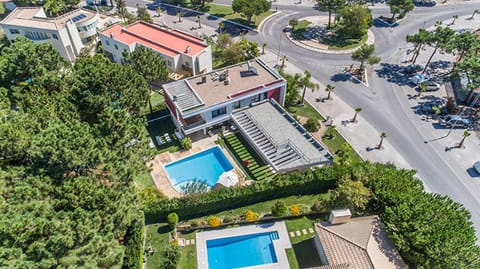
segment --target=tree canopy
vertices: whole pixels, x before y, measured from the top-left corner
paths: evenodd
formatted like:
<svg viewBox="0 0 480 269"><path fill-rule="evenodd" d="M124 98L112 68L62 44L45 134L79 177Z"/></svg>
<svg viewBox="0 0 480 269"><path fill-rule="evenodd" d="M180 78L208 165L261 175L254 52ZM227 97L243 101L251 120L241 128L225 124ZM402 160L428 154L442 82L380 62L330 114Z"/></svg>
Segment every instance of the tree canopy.
<svg viewBox="0 0 480 269"><path fill-rule="evenodd" d="M38 44L19 37L11 46L3 48L0 64L0 209L0 267L43 268L122 268L126 255L130 228L142 221L138 198L132 187L132 179L137 173L146 169L142 157L148 156L146 138L145 121L140 114L140 107L144 105L148 95L147 83L131 66L112 63L102 55L80 58L73 67L65 62L48 43Z"/></svg>
<svg viewBox="0 0 480 269"><path fill-rule="evenodd" d="M404 17L406 13L410 12L411 11L415 8L415 5L412 0L391 0L387 1L387 5L389 5L391 13L392 13L392 19L394 19L397 14L400 14L400 17Z"/></svg>
<svg viewBox="0 0 480 269"><path fill-rule="evenodd" d="M355 4L344 6L344 8L339 12L339 24L337 32L345 39L354 38L358 39L362 37L372 25L373 21L371 13L369 9L361 5Z"/></svg>
<svg viewBox="0 0 480 269"><path fill-rule="evenodd" d="M379 63L381 59L377 56L374 55L375 49L374 45L370 45L364 44L358 49L354 52L352 53L351 57L353 60L360 61L360 69L363 69L364 65L364 63L366 60L368 64L374 64Z"/></svg>
<svg viewBox="0 0 480 269"><path fill-rule="evenodd" d="M335 13L342 9L345 6L346 2L345 0L317 0L317 4L320 10L326 10L328 13L328 21L327 28L331 28L331 17L332 13Z"/></svg>
<svg viewBox="0 0 480 269"><path fill-rule="evenodd" d="M253 15L258 15L269 10L271 7L271 2L267 0L233 0L232 5L232 10L235 12L240 13L246 16L248 24L250 24Z"/></svg>

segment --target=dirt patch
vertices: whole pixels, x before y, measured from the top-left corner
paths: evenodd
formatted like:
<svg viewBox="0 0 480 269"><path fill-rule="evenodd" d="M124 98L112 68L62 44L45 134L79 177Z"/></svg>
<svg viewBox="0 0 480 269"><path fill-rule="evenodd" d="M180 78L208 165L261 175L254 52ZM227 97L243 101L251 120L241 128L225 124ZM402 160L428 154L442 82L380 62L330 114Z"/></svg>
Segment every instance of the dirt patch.
<svg viewBox="0 0 480 269"><path fill-rule="evenodd" d="M318 131L316 132L310 132L317 140L322 141L322 137L325 132L327 128L323 122L321 121L319 121L320 125L320 127ZM303 125L307 122L308 118L306 117L296 115L296 118L297 116L299 123Z"/></svg>

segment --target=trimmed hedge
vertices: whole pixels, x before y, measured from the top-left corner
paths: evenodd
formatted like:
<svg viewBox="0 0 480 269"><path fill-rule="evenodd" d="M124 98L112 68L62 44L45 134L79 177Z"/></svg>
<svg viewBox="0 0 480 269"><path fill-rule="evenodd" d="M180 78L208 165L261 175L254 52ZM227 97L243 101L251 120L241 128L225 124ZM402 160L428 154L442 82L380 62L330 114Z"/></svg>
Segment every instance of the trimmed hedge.
<svg viewBox="0 0 480 269"><path fill-rule="evenodd" d="M260 202L293 195L298 195L313 194L327 191L335 186L338 177L335 166L328 166L322 168L300 172L291 172L287 174L282 174L276 175L272 178L254 182L250 185L232 188L219 188L202 194L192 195L188 197L168 199L153 201L145 204L145 214L148 223L164 221L169 213L174 212L180 213L180 219L190 219L205 215L249 205Z"/></svg>

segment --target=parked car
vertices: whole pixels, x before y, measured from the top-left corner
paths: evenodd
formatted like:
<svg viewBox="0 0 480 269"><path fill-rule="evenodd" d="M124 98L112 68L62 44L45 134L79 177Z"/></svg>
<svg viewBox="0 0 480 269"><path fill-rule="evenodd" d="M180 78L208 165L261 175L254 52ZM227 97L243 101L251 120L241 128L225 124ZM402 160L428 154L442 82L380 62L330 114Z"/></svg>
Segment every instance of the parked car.
<svg viewBox="0 0 480 269"><path fill-rule="evenodd" d="M469 126L470 122L470 120L457 115L449 115L445 116L439 117L439 123L448 127L459 128L465 128Z"/></svg>
<svg viewBox="0 0 480 269"><path fill-rule="evenodd" d="M419 84L419 88L421 84L426 84L426 91L434 91L439 90L440 86L441 85L437 83L430 80L426 80L428 81L424 81L420 83Z"/></svg>
<svg viewBox="0 0 480 269"><path fill-rule="evenodd" d="M474 163L473 168L476 172L480 174L480 161L478 161Z"/></svg>
<svg viewBox="0 0 480 269"><path fill-rule="evenodd" d="M429 102L428 103L424 103L418 106L417 109L417 113L420 114L437 114L438 111L439 113L439 115L447 115L448 113L447 109L446 108L443 103Z"/></svg>
<svg viewBox="0 0 480 269"><path fill-rule="evenodd" d="M424 66L417 64L411 64L409 65L404 67L402 71L407 74L413 74L422 71L424 68Z"/></svg>
<svg viewBox="0 0 480 269"><path fill-rule="evenodd" d="M429 77L423 74L417 74L412 77L411 82L415 85L417 85L423 82L429 81L430 79Z"/></svg>

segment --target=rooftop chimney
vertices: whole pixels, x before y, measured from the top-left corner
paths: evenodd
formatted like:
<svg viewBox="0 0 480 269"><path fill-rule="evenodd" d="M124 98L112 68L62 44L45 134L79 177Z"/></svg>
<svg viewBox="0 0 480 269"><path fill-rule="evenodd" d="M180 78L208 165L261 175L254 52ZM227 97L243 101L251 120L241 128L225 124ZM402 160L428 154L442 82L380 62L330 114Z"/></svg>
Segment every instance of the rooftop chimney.
<svg viewBox="0 0 480 269"><path fill-rule="evenodd" d="M114 37L114 33L112 32L110 32L110 38L113 38Z"/></svg>
<svg viewBox="0 0 480 269"><path fill-rule="evenodd" d="M342 209L338 210L332 210L329 216L329 218L328 220L330 224L340 224L347 223L349 222L351 217L351 213L349 209Z"/></svg>
<svg viewBox="0 0 480 269"><path fill-rule="evenodd" d="M185 50L185 53L189 53L191 49L191 46L187 46Z"/></svg>

